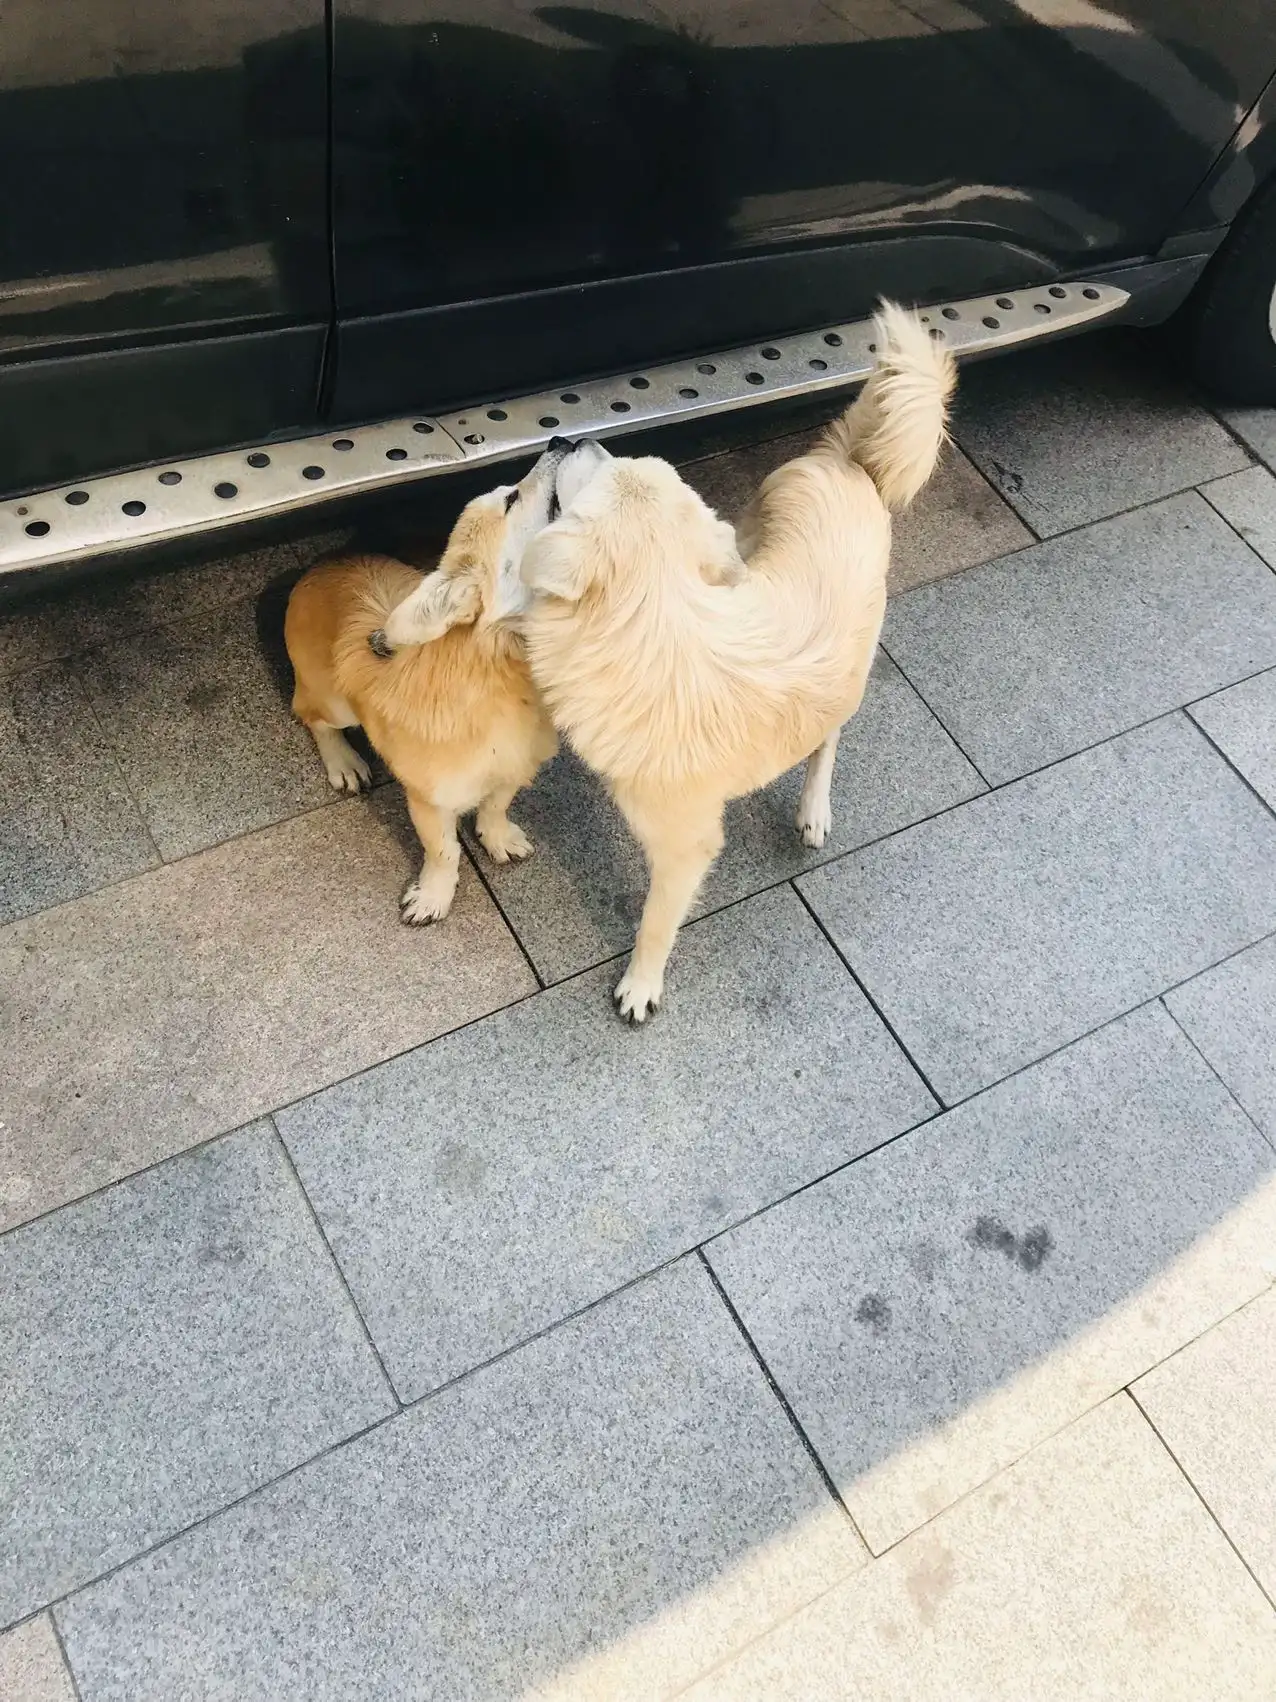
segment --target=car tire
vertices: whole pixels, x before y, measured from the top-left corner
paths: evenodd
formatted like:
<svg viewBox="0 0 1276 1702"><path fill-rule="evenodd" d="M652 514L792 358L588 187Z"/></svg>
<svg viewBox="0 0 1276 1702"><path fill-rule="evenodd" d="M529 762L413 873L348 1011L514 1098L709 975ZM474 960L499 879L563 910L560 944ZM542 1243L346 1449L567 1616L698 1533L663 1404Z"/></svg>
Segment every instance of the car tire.
<svg viewBox="0 0 1276 1702"><path fill-rule="evenodd" d="M1181 314L1182 342L1195 378L1208 390L1226 401L1254 404L1276 404L1276 183L1273 179L1257 192L1204 272Z"/></svg>

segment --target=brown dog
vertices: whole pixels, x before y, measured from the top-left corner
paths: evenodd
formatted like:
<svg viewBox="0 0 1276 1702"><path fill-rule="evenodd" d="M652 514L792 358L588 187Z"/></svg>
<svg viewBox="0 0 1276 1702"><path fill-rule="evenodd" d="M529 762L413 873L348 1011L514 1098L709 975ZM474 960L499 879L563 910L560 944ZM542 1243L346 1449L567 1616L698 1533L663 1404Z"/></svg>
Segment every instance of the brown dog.
<svg viewBox="0 0 1276 1702"><path fill-rule="evenodd" d="M295 674L294 713L311 731L333 788L354 793L370 783L370 771L341 731L359 724L405 789L411 817L425 852L421 872L401 896L401 920L421 926L446 917L454 898L459 869L458 817L477 809L477 836L495 862L524 858L532 852L532 842L506 815L512 798L556 751L556 738L531 680L512 621L520 611L523 594L518 570L525 543L555 516L555 471L566 446L552 448L522 482L473 499L461 513L436 572L424 575L389 557L365 555L319 564L302 577L290 596L284 636Z"/></svg>

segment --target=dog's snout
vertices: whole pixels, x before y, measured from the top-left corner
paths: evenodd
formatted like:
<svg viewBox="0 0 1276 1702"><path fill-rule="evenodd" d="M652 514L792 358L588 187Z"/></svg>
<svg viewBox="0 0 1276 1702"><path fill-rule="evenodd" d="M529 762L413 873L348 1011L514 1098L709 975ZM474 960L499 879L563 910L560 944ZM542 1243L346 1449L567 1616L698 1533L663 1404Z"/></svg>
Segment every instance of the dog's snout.
<svg viewBox="0 0 1276 1702"><path fill-rule="evenodd" d="M547 447L550 452L569 452L573 447L570 440L560 435L556 435L550 439Z"/></svg>
<svg viewBox="0 0 1276 1702"><path fill-rule="evenodd" d="M394 648L388 639L384 629L378 629L369 634L368 643L374 654L383 659L389 659L394 653Z"/></svg>

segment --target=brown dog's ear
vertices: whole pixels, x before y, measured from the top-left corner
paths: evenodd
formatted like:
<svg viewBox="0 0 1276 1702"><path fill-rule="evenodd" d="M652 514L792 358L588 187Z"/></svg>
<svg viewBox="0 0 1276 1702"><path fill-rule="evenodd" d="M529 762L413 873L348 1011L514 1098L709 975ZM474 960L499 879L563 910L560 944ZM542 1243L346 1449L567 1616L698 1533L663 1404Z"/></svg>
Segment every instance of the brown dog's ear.
<svg viewBox="0 0 1276 1702"><path fill-rule="evenodd" d="M417 590L392 610L385 623L384 636L391 647L422 645L435 641L454 626L474 623L481 611L481 598L478 586L472 577L446 574L437 571L426 576Z"/></svg>
<svg viewBox="0 0 1276 1702"><path fill-rule="evenodd" d="M717 586L736 586L747 576L747 567L738 550L735 529L726 521L714 521L714 546L710 555L701 565L701 574L706 583Z"/></svg>
<svg viewBox="0 0 1276 1702"><path fill-rule="evenodd" d="M532 539L522 558L521 575L524 585L532 592L574 602L581 598L594 576L591 564L589 540L573 527L560 522L549 526Z"/></svg>

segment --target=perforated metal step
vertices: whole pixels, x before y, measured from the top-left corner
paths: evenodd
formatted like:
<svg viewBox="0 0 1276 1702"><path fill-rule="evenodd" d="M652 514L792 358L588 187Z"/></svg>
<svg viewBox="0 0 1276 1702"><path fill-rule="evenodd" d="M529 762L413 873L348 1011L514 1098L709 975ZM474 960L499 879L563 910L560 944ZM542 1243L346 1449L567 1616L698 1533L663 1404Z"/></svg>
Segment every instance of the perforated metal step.
<svg viewBox="0 0 1276 1702"><path fill-rule="evenodd" d="M537 452L554 435L603 437L849 385L866 377L874 361L873 323L862 320L530 396L498 401L439 416L421 415L292 441L179 461L40 492L0 504L0 574L157 544L351 495ZM1002 349L1112 316L1130 300L1126 291L1100 282L1073 282L930 306L920 316L960 356Z"/></svg>

